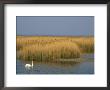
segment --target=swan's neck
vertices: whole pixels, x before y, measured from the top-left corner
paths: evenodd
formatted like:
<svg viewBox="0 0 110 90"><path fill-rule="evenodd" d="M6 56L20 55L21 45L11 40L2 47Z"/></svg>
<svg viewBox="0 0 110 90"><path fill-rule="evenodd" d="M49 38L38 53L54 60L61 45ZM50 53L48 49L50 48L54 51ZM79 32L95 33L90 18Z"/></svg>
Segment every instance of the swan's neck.
<svg viewBox="0 0 110 90"><path fill-rule="evenodd" d="M32 68L33 66L33 59L32 61Z"/></svg>

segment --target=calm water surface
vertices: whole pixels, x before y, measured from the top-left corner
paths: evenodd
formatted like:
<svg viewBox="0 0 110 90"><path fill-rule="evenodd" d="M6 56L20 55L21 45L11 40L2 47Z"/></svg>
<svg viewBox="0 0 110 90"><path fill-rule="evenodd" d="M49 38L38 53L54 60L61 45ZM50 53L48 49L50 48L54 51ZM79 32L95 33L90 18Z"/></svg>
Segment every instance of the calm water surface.
<svg viewBox="0 0 110 90"><path fill-rule="evenodd" d="M59 63L61 64L55 63L39 63L34 61L34 65L33 69L28 70L25 68L25 64L31 63L30 64L32 63L30 62L26 62L25 60L25 62L22 60L17 60L16 63L16 74L94 74L94 54L86 54L84 55L83 56L82 54L81 59L85 60L79 63L73 63L75 64L71 63L63 64Z"/></svg>

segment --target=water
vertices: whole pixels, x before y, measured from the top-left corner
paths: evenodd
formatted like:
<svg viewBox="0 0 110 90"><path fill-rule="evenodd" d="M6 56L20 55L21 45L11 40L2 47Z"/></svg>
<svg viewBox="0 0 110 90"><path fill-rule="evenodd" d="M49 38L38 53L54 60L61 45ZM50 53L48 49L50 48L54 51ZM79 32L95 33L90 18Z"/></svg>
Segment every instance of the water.
<svg viewBox="0 0 110 90"><path fill-rule="evenodd" d="M22 60L17 60L16 65L16 74L94 74L94 54L84 54L86 55L82 55L81 58L85 61L83 61L79 63L64 63L66 64L58 63L39 63L34 61L34 66L32 70L32 68L29 70L28 71L25 67L25 64L30 63L31 65L31 62L26 62L25 60L25 62Z"/></svg>

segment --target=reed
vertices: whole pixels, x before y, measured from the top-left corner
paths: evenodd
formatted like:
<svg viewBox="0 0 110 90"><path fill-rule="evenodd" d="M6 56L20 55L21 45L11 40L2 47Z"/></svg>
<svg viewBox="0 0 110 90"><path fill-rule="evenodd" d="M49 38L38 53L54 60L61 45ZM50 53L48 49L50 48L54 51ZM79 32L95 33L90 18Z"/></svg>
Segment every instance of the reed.
<svg viewBox="0 0 110 90"><path fill-rule="evenodd" d="M81 39L76 39L72 41L75 42L79 47L82 53L93 53L94 51L94 38L79 38Z"/></svg>
<svg viewBox="0 0 110 90"><path fill-rule="evenodd" d="M42 46L37 44L24 47L23 49L19 51L18 59L19 58L25 60L33 60L42 61L46 60L46 61L50 60L65 59L76 58L80 57L80 53L81 54L79 49L77 45L75 43L69 42L55 42L55 43L44 45L46 46Z"/></svg>
<svg viewBox="0 0 110 90"><path fill-rule="evenodd" d="M33 36L29 37L25 36L17 36L17 58L24 60L28 60L45 61L53 61L61 59L66 59L79 58L82 53L93 53L94 51L94 38L92 37L63 37L55 36L57 37L53 36L55 37L49 36Z"/></svg>

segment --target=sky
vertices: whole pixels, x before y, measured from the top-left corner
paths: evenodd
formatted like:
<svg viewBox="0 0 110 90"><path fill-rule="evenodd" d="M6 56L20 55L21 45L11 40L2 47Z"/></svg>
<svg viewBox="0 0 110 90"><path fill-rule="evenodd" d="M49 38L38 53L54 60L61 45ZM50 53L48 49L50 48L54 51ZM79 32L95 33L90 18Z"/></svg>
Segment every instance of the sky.
<svg viewBox="0 0 110 90"><path fill-rule="evenodd" d="M59 36L87 36L92 35L93 37L94 33L94 16L17 16L16 19L16 23L17 35L27 35L31 36L40 35L48 35L52 36L50 35Z"/></svg>

